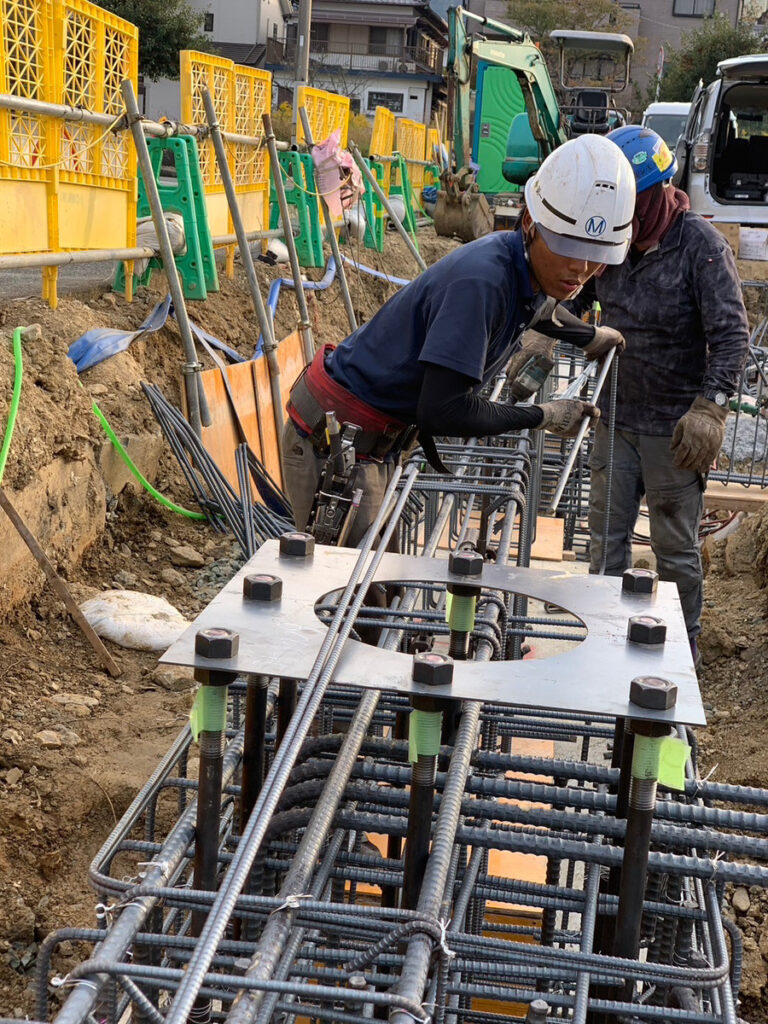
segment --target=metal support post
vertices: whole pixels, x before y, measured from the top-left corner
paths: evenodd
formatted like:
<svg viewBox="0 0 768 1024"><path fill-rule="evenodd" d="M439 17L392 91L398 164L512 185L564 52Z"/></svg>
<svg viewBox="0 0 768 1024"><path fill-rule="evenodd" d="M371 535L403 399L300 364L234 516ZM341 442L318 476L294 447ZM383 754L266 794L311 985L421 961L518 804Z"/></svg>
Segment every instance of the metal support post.
<svg viewBox="0 0 768 1024"><path fill-rule="evenodd" d="M217 887L220 823L228 686L233 679L233 674L217 670L197 669L194 675L201 685L197 693L191 717L192 734L199 742L198 797L196 819L193 888L214 892ZM230 630L213 628L198 631L195 640L195 651L203 657L221 660L235 657L239 646L239 635ZM196 1000L195 1021L200 1024L210 1019L211 1003L209 998L201 996ZM198 937L201 933L207 916L206 911L194 910L191 921L191 934Z"/></svg>
<svg viewBox="0 0 768 1024"><path fill-rule="evenodd" d="M265 307L257 279L252 255L239 207L234 183L228 162L223 138L209 91L203 87L202 97L218 165L225 191L230 213L237 238L241 262L245 271L251 298L263 338L263 345L269 369L270 385L278 447L281 457L282 451L283 405L280 384L280 372L277 356L277 345L271 320Z"/></svg>
<svg viewBox="0 0 768 1024"><path fill-rule="evenodd" d="M314 356L314 343L307 304L289 210L282 175L277 148L270 114L265 113L262 117L278 203L284 231L284 236L289 258L300 319L300 325L305 361L309 364Z"/></svg>
<svg viewBox="0 0 768 1024"><path fill-rule="evenodd" d="M263 782L265 765L265 743L266 717L269 677L261 675L248 675L246 698L240 815L240 832L244 829Z"/></svg>
<svg viewBox="0 0 768 1024"><path fill-rule="evenodd" d="M427 266L406 230L395 213L387 196L366 164L360 151L354 142L350 140L349 148L363 175L370 185L381 202L389 217L419 267L420 271L425 271Z"/></svg>
<svg viewBox="0 0 768 1024"><path fill-rule="evenodd" d="M277 750L281 746L282 741L297 705L297 681L293 679L280 678L277 702L277 721L275 746Z"/></svg>
<svg viewBox="0 0 768 1024"><path fill-rule="evenodd" d="M336 266L336 271L340 286L347 316L351 331L355 331L358 325L356 319L336 235L329 209L324 196L319 194L321 207L324 217L327 236ZM310 147L314 145L312 131L305 108L301 107L299 111L304 132L306 144ZM307 0L302 0L303 4Z"/></svg>
<svg viewBox="0 0 768 1024"><path fill-rule="evenodd" d="M202 426L210 426L211 420L199 374L203 365L198 361L184 297L164 216L160 197L141 121L141 117L132 83L127 79L121 84L121 89L151 212L164 268L187 361L183 368L187 403L190 423L197 437L201 438Z"/></svg>
<svg viewBox="0 0 768 1024"><path fill-rule="evenodd" d="M412 910L416 908L429 854L437 761L439 751L443 714L437 707L438 703L434 698L415 696L411 698L412 710L409 722L409 756L412 766L405 853L402 908Z"/></svg>
<svg viewBox="0 0 768 1024"><path fill-rule="evenodd" d="M446 587L447 593L446 603L449 607L447 616L450 628L449 655L454 661L466 661L468 656L470 635L474 627L477 598L481 595L481 588L475 583L459 583L449 582ZM478 579L482 572L484 561L483 556L477 551L467 548L451 554L449 560L450 571L458 576ZM443 721L442 742L449 745L454 743L459 720L461 715L461 702L451 701L446 704Z"/></svg>
<svg viewBox="0 0 768 1024"><path fill-rule="evenodd" d="M310 44L312 9L312 0L299 0L296 48L296 77L294 85L294 90L292 110L292 145L296 146L298 139L299 105L299 89L309 83Z"/></svg>
<svg viewBox="0 0 768 1024"><path fill-rule="evenodd" d="M633 959L638 957L641 933L642 911L645 892L651 830L655 805L661 739L669 734L669 726L632 719L631 730L634 736L634 751L632 762L626 832L619 890L619 900L613 953L618 957ZM634 990L634 980L624 985L623 997L631 1001Z"/></svg>

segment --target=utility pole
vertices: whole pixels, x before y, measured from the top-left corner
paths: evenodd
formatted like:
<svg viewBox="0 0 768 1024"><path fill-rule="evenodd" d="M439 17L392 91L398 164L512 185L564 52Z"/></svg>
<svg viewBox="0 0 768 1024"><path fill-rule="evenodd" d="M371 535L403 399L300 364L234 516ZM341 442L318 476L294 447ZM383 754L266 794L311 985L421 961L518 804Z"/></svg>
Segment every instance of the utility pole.
<svg viewBox="0 0 768 1024"><path fill-rule="evenodd" d="M298 112L299 102L299 88L308 84L309 76L310 40L312 9L312 0L299 0L296 51L296 68L293 99L292 122L292 142L295 146L297 139L297 129L299 118Z"/></svg>

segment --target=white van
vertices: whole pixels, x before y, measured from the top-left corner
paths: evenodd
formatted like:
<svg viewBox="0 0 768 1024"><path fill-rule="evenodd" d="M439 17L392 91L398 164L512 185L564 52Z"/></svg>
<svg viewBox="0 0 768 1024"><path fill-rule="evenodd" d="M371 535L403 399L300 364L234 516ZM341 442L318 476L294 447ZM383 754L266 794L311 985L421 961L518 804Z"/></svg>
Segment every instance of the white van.
<svg viewBox="0 0 768 1024"><path fill-rule="evenodd" d="M685 129L676 148L678 171L674 181L688 193L694 212L719 221L761 225L768 225L768 54L757 54L728 59L718 63L716 80L706 87L701 82L694 94Z"/></svg>
<svg viewBox="0 0 768 1024"><path fill-rule="evenodd" d="M653 102L644 111L641 123L659 134L673 151L684 129L686 124L691 105L689 102Z"/></svg>

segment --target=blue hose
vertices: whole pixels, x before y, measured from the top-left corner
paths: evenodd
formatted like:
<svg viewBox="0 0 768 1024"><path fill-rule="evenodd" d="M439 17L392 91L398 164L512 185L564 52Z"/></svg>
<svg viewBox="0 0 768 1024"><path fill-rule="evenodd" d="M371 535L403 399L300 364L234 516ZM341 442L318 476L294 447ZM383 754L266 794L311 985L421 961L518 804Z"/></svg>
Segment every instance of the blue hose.
<svg viewBox="0 0 768 1024"><path fill-rule="evenodd" d="M410 283L410 279L394 277L359 263L346 256L341 256L344 262L371 276L399 286L404 286ZM308 281L301 282L305 291L319 291L326 290L334 281L336 273L336 265L332 255L328 261L323 278L318 282ZM294 288L294 283L292 279L278 278L271 284L266 303L274 319L276 312L280 291L283 286ZM260 334L254 354L254 359L263 351L263 336Z"/></svg>

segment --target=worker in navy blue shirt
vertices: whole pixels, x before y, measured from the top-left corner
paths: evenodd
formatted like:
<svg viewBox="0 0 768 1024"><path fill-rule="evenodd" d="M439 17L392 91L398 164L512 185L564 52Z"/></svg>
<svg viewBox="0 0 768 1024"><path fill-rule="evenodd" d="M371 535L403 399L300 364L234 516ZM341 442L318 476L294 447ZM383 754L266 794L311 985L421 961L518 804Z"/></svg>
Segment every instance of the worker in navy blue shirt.
<svg viewBox="0 0 768 1024"><path fill-rule="evenodd" d="M436 435L458 437L495 435L512 430L543 427L561 436L574 436L583 418L597 415L593 405L569 399L536 406L492 402L478 395L480 388L505 367L518 347L521 334L530 327L580 346L591 360L624 343L619 331L590 327L556 305L574 296L602 265L622 263L628 249L635 196L634 175L624 155L613 145L598 136L582 136L554 150L527 184L520 231L495 233L454 250L391 298L370 321L356 330L336 348L325 347L292 388L283 438L283 474L298 529L306 527L327 455L326 412L335 411L338 420L362 427L355 445L361 467L363 498L347 543L353 546L361 539L378 510L396 455L414 425L423 441Z"/></svg>

